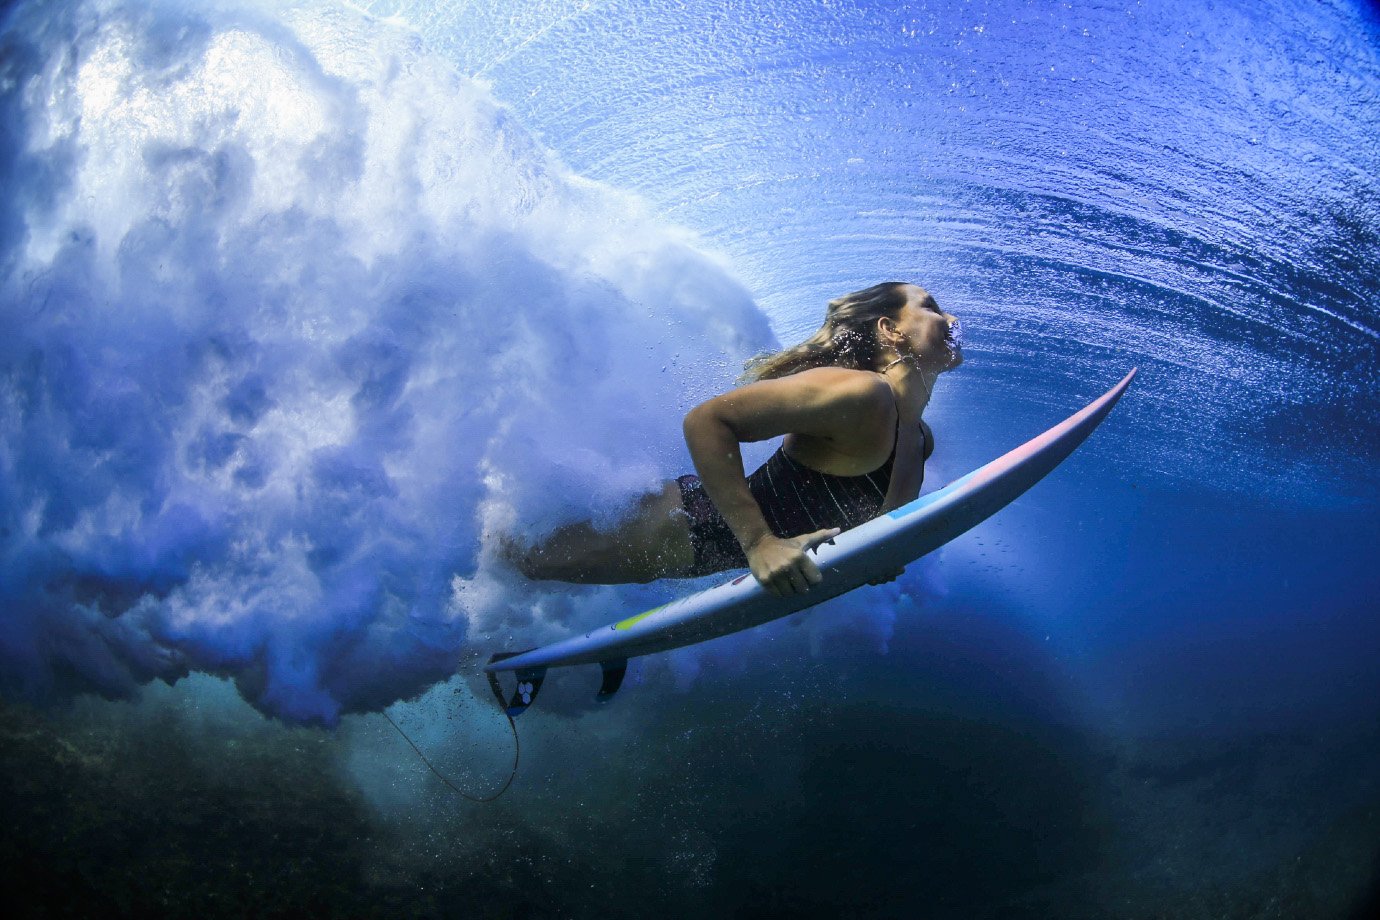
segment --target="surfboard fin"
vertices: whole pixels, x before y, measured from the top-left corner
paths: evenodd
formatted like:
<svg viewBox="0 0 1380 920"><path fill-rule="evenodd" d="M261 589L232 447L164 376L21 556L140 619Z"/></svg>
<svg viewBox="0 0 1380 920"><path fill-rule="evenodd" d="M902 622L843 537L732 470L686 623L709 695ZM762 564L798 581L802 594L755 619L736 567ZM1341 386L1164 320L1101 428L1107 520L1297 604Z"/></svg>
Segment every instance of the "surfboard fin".
<svg viewBox="0 0 1380 920"><path fill-rule="evenodd" d="M600 689L596 697L596 701L601 703L609 701L620 688L627 670L627 658L619 658L600 662L603 678Z"/></svg>
<svg viewBox="0 0 1380 920"><path fill-rule="evenodd" d="M515 673L517 685L511 698L506 701L496 673L490 672L488 677L491 688L500 705L510 717L520 715L534 702L544 679L547 669L544 665L539 667L518 669ZM528 649L521 652L495 653L489 660L490 664L532 650Z"/></svg>

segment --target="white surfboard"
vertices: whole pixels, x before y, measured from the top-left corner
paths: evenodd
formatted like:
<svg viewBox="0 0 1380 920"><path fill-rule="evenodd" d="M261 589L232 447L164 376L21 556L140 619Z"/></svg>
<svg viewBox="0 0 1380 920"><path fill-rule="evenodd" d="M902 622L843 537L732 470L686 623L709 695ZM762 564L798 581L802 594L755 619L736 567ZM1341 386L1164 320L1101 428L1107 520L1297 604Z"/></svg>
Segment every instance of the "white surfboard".
<svg viewBox="0 0 1380 920"><path fill-rule="evenodd" d="M518 689L505 707L514 716L531 704L548 667L599 663L605 672L599 699L608 700L621 684L628 658L677 648L736 632L816 605L888 575L968 531L1025 492L1071 454L1106 417L1137 373L1133 368L1116 386L1068 419L1012 451L940 489L848 531L814 550L823 581L802 595L779 597L764 590L748 572L718 585L583 634L520 653L495 655L485 669L502 705L496 672L517 671Z"/></svg>

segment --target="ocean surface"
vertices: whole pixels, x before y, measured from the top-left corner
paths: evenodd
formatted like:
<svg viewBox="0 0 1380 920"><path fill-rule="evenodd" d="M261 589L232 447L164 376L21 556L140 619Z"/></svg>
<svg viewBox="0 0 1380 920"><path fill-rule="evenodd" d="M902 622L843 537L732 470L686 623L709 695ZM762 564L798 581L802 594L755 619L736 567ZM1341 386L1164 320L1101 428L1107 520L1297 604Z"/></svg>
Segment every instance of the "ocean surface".
<svg viewBox="0 0 1380 920"><path fill-rule="evenodd" d="M340 3L20 1L0 13L0 883L21 916L1336 918L1380 918L1380 20L1364 0L1103 1L499 0ZM596 707L597 668L553 670L537 704L517 721L521 760L509 791L490 805L465 801L439 782L388 722L387 713L459 788L482 797L512 774L515 742L478 669L491 652L532 646L651 607L703 584L585 587L523 581L494 557L500 533L532 539L577 519L609 525L659 482L691 470L679 429L685 410L732 385L746 358L813 333L829 298L892 278L921 284L964 323L966 364L940 380L926 416L937 436L924 488L935 489L1058 422L1137 366L1134 386L1093 439L1028 495L891 582L733 637L633 662L618 699Z"/></svg>

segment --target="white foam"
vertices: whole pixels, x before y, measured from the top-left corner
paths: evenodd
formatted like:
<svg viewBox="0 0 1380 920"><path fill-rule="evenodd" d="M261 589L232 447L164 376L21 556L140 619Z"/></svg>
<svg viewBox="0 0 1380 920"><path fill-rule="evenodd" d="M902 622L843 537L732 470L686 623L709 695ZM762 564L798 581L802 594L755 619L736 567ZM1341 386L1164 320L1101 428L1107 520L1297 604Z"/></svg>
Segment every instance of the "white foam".
<svg viewBox="0 0 1380 920"><path fill-rule="evenodd" d="M333 723L342 711L375 709L448 676L473 624L551 632L596 614L598 590L552 599L482 568L485 524L533 533L585 516L607 521L643 491L688 469L679 431L684 409L729 384L743 357L771 343L767 322L729 272L682 231L653 220L635 199L572 175L479 84L459 75L400 28L336 7L310 5L282 13L251 6L93 3L28 5L12 14L6 37L18 80L2 90L18 157L0 172L23 226L0 239L3 380L0 460L5 621L0 657L10 687L36 696L84 689L119 696L154 678L175 679L193 669L232 676L253 704L284 719ZM453 578L476 588L452 598Z"/></svg>

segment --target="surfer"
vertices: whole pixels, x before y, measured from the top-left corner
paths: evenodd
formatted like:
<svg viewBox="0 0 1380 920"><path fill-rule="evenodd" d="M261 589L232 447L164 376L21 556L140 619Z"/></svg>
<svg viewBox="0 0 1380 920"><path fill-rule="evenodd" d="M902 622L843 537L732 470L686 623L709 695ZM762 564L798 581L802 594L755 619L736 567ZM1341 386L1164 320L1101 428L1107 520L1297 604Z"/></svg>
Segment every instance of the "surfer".
<svg viewBox="0 0 1380 920"><path fill-rule="evenodd" d="M744 385L696 406L684 418L684 434L696 471L643 498L629 518L610 532L586 522L562 527L535 547L524 548L505 540L503 554L529 579L601 584L644 583L667 577L694 577L745 566L769 592L782 596L803 593L823 578L807 550L917 497L934 437L921 418L938 376L963 362L955 317L942 311L929 293L914 284L887 282L830 301L823 326L806 341L777 353L758 356L747 364ZM785 435L780 449L751 476L746 476L739 445Z"/></svg>

